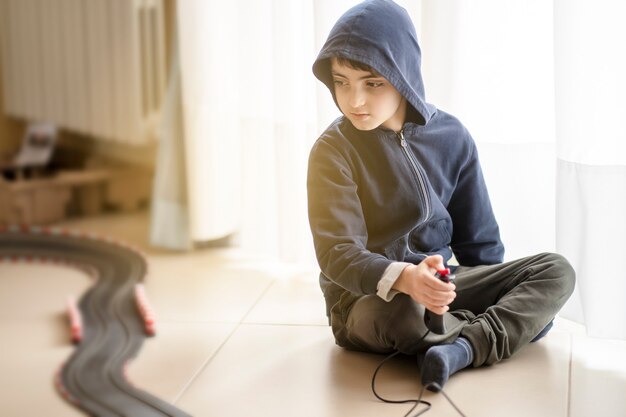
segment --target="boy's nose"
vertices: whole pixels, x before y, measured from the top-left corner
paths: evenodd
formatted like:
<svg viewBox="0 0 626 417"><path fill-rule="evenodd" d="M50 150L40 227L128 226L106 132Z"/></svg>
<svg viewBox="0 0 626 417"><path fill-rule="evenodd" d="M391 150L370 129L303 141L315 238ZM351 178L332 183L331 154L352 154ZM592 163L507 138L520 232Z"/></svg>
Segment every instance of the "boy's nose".
<svg viewBox="0 0 626 417"><path fill-rule="evenodd" d="M351 93L349 99L349 103L352 108L358 108L364 105L365 103L365 95L360 89L356 88L351 91Z"/></svg>

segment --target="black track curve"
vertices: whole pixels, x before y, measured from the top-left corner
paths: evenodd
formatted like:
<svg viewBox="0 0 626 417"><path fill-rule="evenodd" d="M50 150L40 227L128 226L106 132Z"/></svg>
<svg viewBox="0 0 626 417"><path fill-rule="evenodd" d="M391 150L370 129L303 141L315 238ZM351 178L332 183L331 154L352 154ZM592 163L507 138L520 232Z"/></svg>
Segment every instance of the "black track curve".
<svg viewBox="0 0 626 417"><path fill-rule="evenodd" d="M191 416L168 403L131 385L124 376L125 364L137 354L146 336L144 323L137 309L135 297L135 285L142 281L147 272L147 264L144 257L136 250L122 244L89 235L61 230L31 227L0 228L0 261L46 261L55 260L70 264L90 272L97 280L80 299L79 306L83 322L83 335L82 340L60 371L57 386L65 398L91 415L101 417L159 417L163 416L180 417Z"/></svg>

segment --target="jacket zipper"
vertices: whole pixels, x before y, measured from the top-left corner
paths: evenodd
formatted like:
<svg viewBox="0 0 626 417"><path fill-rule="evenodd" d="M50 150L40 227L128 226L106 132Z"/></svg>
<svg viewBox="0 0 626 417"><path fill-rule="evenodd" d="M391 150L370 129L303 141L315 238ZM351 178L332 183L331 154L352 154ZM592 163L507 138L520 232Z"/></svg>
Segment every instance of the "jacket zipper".
<svg viewBox="0 0 626 417"><path fill-rule="evenodd" d="M414 156L408 147L408 144L404 137L402 130L397 133L401 146L406 157L410 163L417 178L420 189L424 198L425 206L425 210L424 223L430 218L431 214L431 208L430 197L427 189L425 180L421 172L418 168L418 164Z"/></svg>

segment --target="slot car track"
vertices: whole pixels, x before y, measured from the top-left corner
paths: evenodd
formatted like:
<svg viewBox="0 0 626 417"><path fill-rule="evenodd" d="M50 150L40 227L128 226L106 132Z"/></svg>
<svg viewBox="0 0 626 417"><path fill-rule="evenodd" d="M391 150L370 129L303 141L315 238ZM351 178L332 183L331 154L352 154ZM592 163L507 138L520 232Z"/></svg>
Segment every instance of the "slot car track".
<svg viewBox="0 0 626 417"><path fill-rule="evenodd" d="M144 340L154 332L153 317L140 285L147 273L147 263L139 251L115 241L63 230L32 227L0 227L0 261L54 263L79 268L95 278L94 283L82 296L77 308L70 305L69 313L73 340L78 343L73 353L63 365L56 376L55 385L62 396L90 415L101 417L155 417L159 416L186 417L190 415L170 404L134 386L125 378L125 364L137 355Z"/></svg>

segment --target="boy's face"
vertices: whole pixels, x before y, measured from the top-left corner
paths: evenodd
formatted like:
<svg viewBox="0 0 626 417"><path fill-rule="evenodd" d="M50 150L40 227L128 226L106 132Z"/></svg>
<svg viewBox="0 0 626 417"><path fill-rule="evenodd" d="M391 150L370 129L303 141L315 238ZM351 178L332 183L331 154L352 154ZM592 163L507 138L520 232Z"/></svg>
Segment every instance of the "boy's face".
<svg viewBox="0 0 626 417"><path fill-rule="evenodd" d="M340 64L336 58L331 58L331 70L334 84L335 96L341 111L357 129L366 131L374 129L382 125L395 131L401 131L406 115L406 101L396 89L384 78L377 74L370 72L356 69Z"/></svg>

